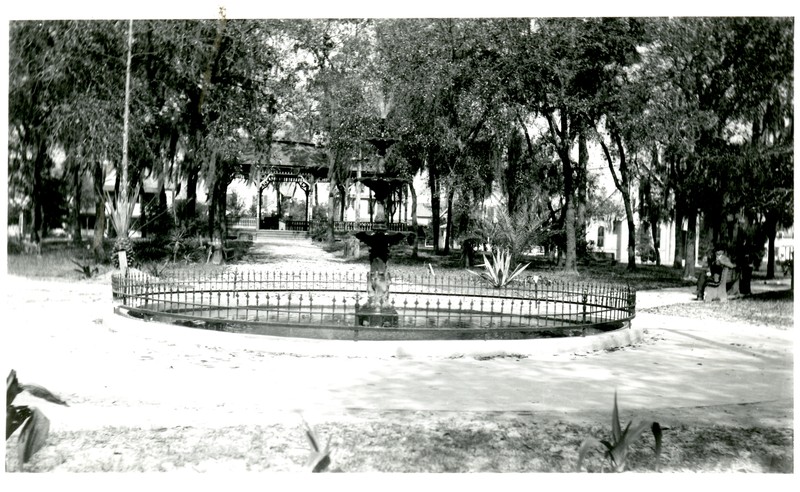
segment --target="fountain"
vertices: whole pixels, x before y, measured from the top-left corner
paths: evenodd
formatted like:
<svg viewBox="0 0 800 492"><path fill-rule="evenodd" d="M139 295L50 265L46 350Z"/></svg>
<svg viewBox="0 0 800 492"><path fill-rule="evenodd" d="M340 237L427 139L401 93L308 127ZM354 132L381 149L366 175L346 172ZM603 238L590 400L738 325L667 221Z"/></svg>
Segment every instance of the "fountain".
<svg viewBox="0 0 800 492"><path fill-rule="evenodd" d="M389 231L387 225L387 200L406 180L386 175L385 158L388 150L398 140L387 137L383 120L379 136L367 140L376 148L378 166L376 176L357 179L374 192L376 203L373 230L359 232L354 236L369 247L369 274L286 271L236 271L210 272L192 269L170 271L159 277L138 271L112 275L112 289L116 312L131 317L195 328L246 334L330 340L416 341L427 340L477 340L492 341L557 338L571 338L586 341L587 346L595 346L594 335L603 336L606 332L611 340L630 340L631 321L635 315L635 290L626 285L598 285L550 280L546 282L517 282L499 290L472 276L444 275L390 275L387 269L391 246L414 234ZM366 282L366 297L362 289Z"/></svg>
<svg viewBox="0 0 800 492"><path fill-rule="evenodd" d="M376 206L373 230L357 232L354 236L369 247L370 270L367 282L368 302L356 310L356 322L357 326L398 326L399 318L397 310L391 306L388 299L391 281L387 266L391 246L400 243L407 235L399 232L387 232L386 219L387 200L396 189L406 183L405 179L385 176L385 157L388 150L397 140L386 135L384 118L380 124L380 135L366 140L375 147L378 158L377 176L357 179L374 192Z"/></svg>

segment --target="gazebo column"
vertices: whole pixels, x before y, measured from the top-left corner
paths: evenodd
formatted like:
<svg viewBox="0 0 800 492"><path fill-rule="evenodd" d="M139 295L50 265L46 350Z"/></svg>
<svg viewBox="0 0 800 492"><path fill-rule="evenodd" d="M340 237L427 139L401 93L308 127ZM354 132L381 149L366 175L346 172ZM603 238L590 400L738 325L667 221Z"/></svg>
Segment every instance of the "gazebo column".
<svg viewBox="0 0 800 492"><path fill-rule="evenodd" d="M309 191L310 191L308 187L303 187L303 190L305 194L305 220L306 224L308 224L309 218L309 199L310 195Z"/></svg>

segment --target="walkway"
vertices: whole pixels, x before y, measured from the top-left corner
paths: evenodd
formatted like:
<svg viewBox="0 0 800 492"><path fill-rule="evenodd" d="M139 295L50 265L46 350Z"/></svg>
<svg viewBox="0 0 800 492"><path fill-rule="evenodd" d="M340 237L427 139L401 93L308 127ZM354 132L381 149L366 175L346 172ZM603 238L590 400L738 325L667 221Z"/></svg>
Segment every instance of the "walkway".
<svg viewBox="0 0 800 492"><path fill-rule="evenodd" d="M160 325L122 319L112 314L107 280L69 284L9 277L5 283L7 289L3 343L5 364L16 369L22 382L40 383L65 397L72 406L65 408L36 401L58 429L98 428L107 425L163 426L192 425L211 427L283 420L296 422L298 410L310 420L356 418L364 413L433 411L531 414L535 417L606 422L615 389L624 415L656 418L665 425L703 421L719 424L787 426L793 422L793 330L638 313L633 325L645 329L645 342L625 349L580 355L561 354L550 359L502 357L488 359L307 357L293 356L280 339L267 346L229 343L231 334L162 329ZM287 244L282 239L259 247L276 258L289 253L293 266L340 268L342 264L311 244ZM638 292L639 308L691 299L690 291L672 290ZM142 329L127 330L123 323L134 323Z"/></svg>

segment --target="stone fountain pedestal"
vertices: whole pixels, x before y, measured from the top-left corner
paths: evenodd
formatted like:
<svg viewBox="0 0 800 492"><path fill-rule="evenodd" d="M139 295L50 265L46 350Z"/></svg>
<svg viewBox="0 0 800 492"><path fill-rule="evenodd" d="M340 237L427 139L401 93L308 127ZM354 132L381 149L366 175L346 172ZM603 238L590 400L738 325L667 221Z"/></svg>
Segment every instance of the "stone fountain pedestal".
<svg viewBox="0 0 800 492"><path fill-rule="evenodd" d="M406 238L404 234L394 232L388 233L384 230L379 229L374 231L363 231L356 234L356 238L369 246L370 271L368 277L367 290L368 300L366 304L358 308L356 312L356 325L364 326L396 327L399 323L398 311L392 307L388 299L390 289L391 279L387 271L387 265L390 246L397 244Z"/></svg>

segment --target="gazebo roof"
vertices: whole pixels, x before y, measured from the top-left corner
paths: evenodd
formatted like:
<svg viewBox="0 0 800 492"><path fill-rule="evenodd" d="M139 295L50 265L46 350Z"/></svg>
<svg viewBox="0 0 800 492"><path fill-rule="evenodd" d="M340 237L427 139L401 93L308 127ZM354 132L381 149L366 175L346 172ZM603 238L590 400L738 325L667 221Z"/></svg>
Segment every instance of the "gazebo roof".
<svg viewBox="0 0 800 492"><path fill-rule="evenodd" d="M281 139L273 141L269 158L266 163L251 150L244 151L242 155L242 161L245 166L259 165L264 169L277 174L301 174L310 175L319 180L327 180L329 171L329 160L327 148L309 142ZM373 159L361 159L361 166L362 175L369 176L376 174L376 165ZM351 164L351 176L355 177L357 173L357 160Z"/></svg>

